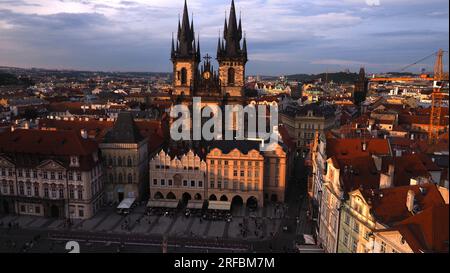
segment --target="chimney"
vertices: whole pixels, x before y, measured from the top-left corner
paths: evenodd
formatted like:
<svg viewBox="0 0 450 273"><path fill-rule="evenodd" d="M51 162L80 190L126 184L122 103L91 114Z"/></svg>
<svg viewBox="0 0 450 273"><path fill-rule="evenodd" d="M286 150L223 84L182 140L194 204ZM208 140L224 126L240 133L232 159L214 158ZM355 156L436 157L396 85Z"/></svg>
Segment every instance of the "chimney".
<svg viewBox="0 0 450 273"><path fill-rule="evenodd" d="M372 155L372 157L374 161L374 163L378 172L381 171L382 163L382 158L376 155Z"/></svg>
<svg viewBox="0 0 450 273"><path fill-rule="evenodd" d="M87 130L83 129L82 128L80 132L83 139L87 139L88 137L88 135Z"/></svg>
<svg viewBox="0 0 450 273"><path fill-rule="evenodd" d="M386 174L382 173L380 176L380 189L384 189L391 188L393 187L394 171L394 165L390 164L389 167L388 173Z"/></svg>
<svg viewBox="0 0 450 273"><path fill-rule="evenodd" d="M406 206L408 210L408 211L412 213L414 209L415 194L414 191L410 190L407 193Z"/></svg>

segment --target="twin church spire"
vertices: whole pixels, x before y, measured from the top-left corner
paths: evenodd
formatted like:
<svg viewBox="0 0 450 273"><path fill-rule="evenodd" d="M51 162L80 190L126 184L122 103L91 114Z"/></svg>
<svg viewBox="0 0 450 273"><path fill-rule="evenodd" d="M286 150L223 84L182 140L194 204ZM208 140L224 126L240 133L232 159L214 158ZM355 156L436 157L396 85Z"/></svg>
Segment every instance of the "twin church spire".
<svg viewBox="0 0 450 273"><path fill-rule="evenodd" d="M172 41L171 58L174 59L178 58L187 59L195 59L199 63L201 56L200 50L200 46L199 37L196 42L195 35L193 18L191 22L189 19L188 9L186 0L185 1L183 14L182 21L178 23L178 28L177 39L176 44L172 34Z"/></svg>
<svg viewBox="0 0 450 273"><path fill-rule="evenodd" d="M217 59L231 59L240 58L247 61L247 46L246 39L242 33L242 28L241 17L238 23L237 18L234 0L232 0L228 23L225 17L225 20L223 38L219 37L217 49ZM185 0L182 20L178 22L178 30L176 43L172 34L172 43L171 56L172 60L177 59L194 59L198 62L200 62L201 57L199 37L196 42L193 19L190 22L188 12L187 1ZM241 42L243 39L242 45L241 47Z"/></svg>
<svg viewBox="0 0 450 273"><path fill-rule="evenodd" d="M238 24L236 13L235 5L233 0L232 0L229 18L227 23L226 18L225 19L223 36L223 40L219 37L217 49L217 59L229 59L242 58L247 62L247 48L246 39L244 36L242 47L241 46L241 42L243 37L242 32L242 27L241 18L239 18L239 22Z"/></svg>

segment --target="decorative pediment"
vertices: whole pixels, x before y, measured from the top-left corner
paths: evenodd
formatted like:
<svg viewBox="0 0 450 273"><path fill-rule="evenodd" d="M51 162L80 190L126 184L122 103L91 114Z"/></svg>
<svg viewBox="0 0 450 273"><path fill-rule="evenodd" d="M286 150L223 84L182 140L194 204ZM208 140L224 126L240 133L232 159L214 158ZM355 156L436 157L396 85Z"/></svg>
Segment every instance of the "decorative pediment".
<svg viewBox="0 0 450 273"><path fill-rule="evenodd" d="M65 168L60 162L53 160L47 160L43 162L38 166L38 169L53 170L65 170Z"/></svg>

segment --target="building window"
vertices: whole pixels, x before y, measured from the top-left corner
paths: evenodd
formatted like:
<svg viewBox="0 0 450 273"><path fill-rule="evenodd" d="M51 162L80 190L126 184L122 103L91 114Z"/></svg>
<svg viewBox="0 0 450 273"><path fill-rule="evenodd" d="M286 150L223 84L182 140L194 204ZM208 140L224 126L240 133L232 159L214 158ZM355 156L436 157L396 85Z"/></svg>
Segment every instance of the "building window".
<svg viewBox="0 0 450 273"><path fill-rule="evenodd" d="M122 158L120 157L118 157L118 166L122 166Z"/></svg>
<svg viewBox="0 0 450 273"><path fill-rule="evenodd" d="M32 194L32 192L31 185L27 185L27 196L31 196Z"/></svg>
<svg viewBox="0 0 450 273"><path fill-rule="evenodd" d="M10 195L14 195L14 185L11 183L9 187L9 193Z"/></svg>
<svg viewBox="0 0 450 273"><path fill-rule="evenodd" d="M359 233L359 223L355 221L354 226L353 228L355 232Z"/></svg>
<svg viewBox="0 0 450 273"><path fill-rule="evenodd" d="M84 209L80 208L79 211L79 217L84 217Z"/></svg>
<svg viewBox="0 0 450 273"><path fill-rule="evenodd" d="M64 190L61 186L61 188L59 188L59 197L60 199L64 199Z"/></svg>
<svg viewBox="0 0 450 273"><path fill-rule="evenodd" d="M26 178L30 178L30 170L26 169L28 170L25 170L25 174Z"/></svg>
<svg viewBox="0 0 450 273"><path fill-rule="evenodd" d="M236 170L233 171L233 176L236 177L237 177L238 173L238 171Z"/></svg>
<svg viewBox="0 0 450 273"><path fill-rule="evenodd" d="M53 172L51 172L50 175L51 180L55 180L55 173Z"/></svg>
<svg viewBox="0 0 450 273"><path fill-rule="evenodd" d="M157 179L153 179L153 185L157 185L158 183L157 184Z"/></svg>
<svg viewBox="0 0 450 273"><path fill-rule="evenodd" d="M35 169L33 172L33 178L37 178L37 172Z"/></svg>
<svg viewBox="0 0 450 273"><path fill-rule="evenodd" d="M259 171L257 170L255 170L255 178L259 178Z"/></svg>
<svg viewBox="0 0 450 273"><path fill-rule="evenodd" d="M61 180L63 179L63 175L62 172L58 172L58 179Z"/></svg>
<svg viewBox="0 0 450 273"><path fill-rule="evenodd" d="M134 183L133 182L132 174L130 172L128 175L128 183L130 184Z"/></svg>
<svg viewBox="0 0 450 273"><path fill-rule="evenodd" d="M6 169L2 168L1 172L2 176L6 176Z"/></svg>
<svg viewBox="0 0 450 273"><path fill-rule="evenodd" d="M130 167L132 166L132 160L130 156L129 156L127 160L127 164L129 168Z"/></svg>
<svg viewBox="0 0 450 273"><path fill-rule="evenodd" d="M68 173L68 179L72 181L73 179L73 172L71 171L69 172Z"/></svg>
<svg viewBox="0 0 450 273"><path fill-rule="evenodd" d="M229 184L228 180L225 180L224 183L224 189L228 189L229 185Z"/></svg>
<svg viewBox="0 0 450 273"><path fill-rule="evenodd" d="M174 180L170 179L168 181L168 186L172 186L173 185L173 181Z"/></svg>
<svg viewBox="0 0 450 273"><path fill-rule="evenodd" d="M8 176L12 176L13 174L13 173L12 169L8 169Z"/></svg>
<svg viewBox="0 0 450 273"><path fill-rule="evenodd" d="M233 182L233 190L237 190L238 188L238 182Z"/></svg>
<svg viewBox="0 0 450 273"><path fill-rule="evenodd" d="M203 187L203 181L198 181L198 187L201 188Z"/></svg>
<svg viewBox="0 0 450 273"><path fill-rule="evenodd" d="M230 85L234 85L235 83L235 72L234 68L229 68L228 71L228 84Z"/></svg>
<svg viewBox="0 0 450 273"><path fill-rule="evenodd" d="M25 205L21 205L20 208L21 212L23 213L27 212L26 211Z"/></svg>
<svg viewBox="0 0 450 273"><path fill-rule="evenodd" d="M19 186L19 193L20 195L24 195L24 187L23 183L20 183Z"/></svg>
<svg viewBox="0 0 450 273"><path fill-rule="evenodd" d="M356 239L353 239L352 246L352 252L355 253L357 252L358 243Z"/></svg>
<svg viewBox="0 0 450 273"><path fill-rule="evenodd" d="M381 242L380 252L383 253L387 252L386 251L386 244L383 240L383 242Z"/></svg>
<svg viewBox="0 0 450 273"><path fill-rule="evenodd" d="M3 194L7 194L7 186L6 182L3 182L2 187L2 192Z"/></svg>
<svg viewBox="0 0 450 273"><path fill-rule="evenodd" d="M82 189L78 189L77 195L78 193L78 198L79 200L83 200L83 190Z"/></svg>
<svg viewBox="0 0 450 273"><path fill-rule="evenodd" d="M54 185L51 187L51 196L52 198L56 198L57 197L56 188Z"/></svg>
<svg viewBox="0 0 450 273"><path fill-rule="evenodd" d="M195 187L195 181L192 180L191 183L191 187Z"/></svg>
<svg viewBox="0 0 450 273"><path fill-rule="evenodd" d="M45 198L49 198L49 190L47 186L45 186L44 189L44 196Z"/></svg>
<svg viewBox="0 0 450 273"><path fill-rule="evenodd" d="M18 174L18 177L22 177L23 176L22 171L23 170L17 170Z"/></svg>
<svg viewBox="0 0 450 273"><path fill-rule="evenodd" d="M44 171L43 173L43 177L44 179L48 179L48 172Z"/></svg>
<svg viewBox="0 0 450 273"><path fill-rule="evenodd" d="M347 212L345 215L345 223L346 225L350 225L350 216Z"/></svg>
<svg viewBox="0 0 450 273"><path fill-rule="evenodd" d="M187 83L187 70L186 68L182 68L181 71L181 83L182 85L186 85Z"/></svg>
<svg viewBox="0 0 450 273"><path fill-rule="evenodd" d="M343 244L343 245L347 247L348 245L349 237L349 233L345 231L344 233Z"/></svg>
<svg viewBox="0 0 450 273"><path fill-rule="evenodd" d="M75 199L74 189L72 185L69 189L69 198L71 199Z"/></svg>
<svg viewBox="0 0 450 273"><path fill-rule="evenodd" d="M35 207L35 212L36 214L40 214L40 207L38 206Z"/></svg>
<svg viewBox="0 0 450 273"><path fill-rule="evenodd" d="M218 181L218 188L221 189L222 189L222 185L221 181Z"/></svg>
<svg viewBox="0 0 450 273"><path fill-rule="evenodd" d="M188 184L187 180L183 180L183 186L186 187L188 186Z"/></svg>
<svg viewBox="0 0 450 273"><path fill-rule="evenodd" d="M77 172L77 181L81 181L81 172Z"/></svg>
<svg viewBox="0 0 450 273"><path fill-rule="evenodd" d="M165 186L165 180L163 179L161 179L161 186Z"/></svg>
<svg viewBox="0 0 450 273"><path fill-rule="evenodd" d="M240 171L240 176L243 177L245 176L245 174L243 170Z"/></svg>

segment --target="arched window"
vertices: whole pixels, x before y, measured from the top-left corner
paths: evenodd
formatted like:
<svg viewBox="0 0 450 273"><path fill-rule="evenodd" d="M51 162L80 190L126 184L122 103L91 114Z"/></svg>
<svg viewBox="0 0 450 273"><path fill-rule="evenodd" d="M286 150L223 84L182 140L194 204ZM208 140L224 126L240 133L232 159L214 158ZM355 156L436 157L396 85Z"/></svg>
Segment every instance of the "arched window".
<svg viewBox="0 0 450 273"><path fill-rule="evenodd" d="M122 158L120 157L118 157L118 166L122 166Z"/></svg>
<svg viewBox="0 0 450 273"><path fill-rule="evenodd" d="M128 183L130 184L134 183L133 182L132 174L130 172L128 175Z"/></svg>
<svg viewBox="0 0 450 273"><path fill-rule="evenodd" d="M187 72L186 68L182 68L181 71L181 83L182 85L186 85L187 83Z"/></svg>
<svg viewBox="0 0 450 273"><path fill-rule="evenodd" d="M234 85L235 83L235 72L234 68L229 68L228 71L228 84L230 85Z"/></svg>
<svg viewBox="0 0 450 273"><path fill-rule="evenodd" d="M127 163L128 167L131 167L132 165L132 160L130 156L128 156Z"/></svg>

